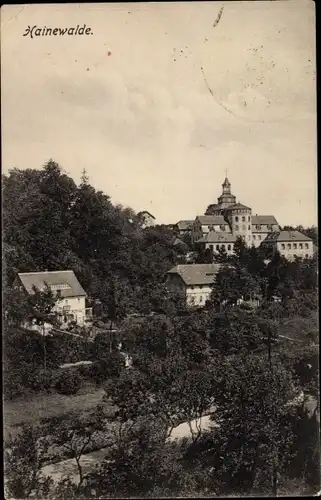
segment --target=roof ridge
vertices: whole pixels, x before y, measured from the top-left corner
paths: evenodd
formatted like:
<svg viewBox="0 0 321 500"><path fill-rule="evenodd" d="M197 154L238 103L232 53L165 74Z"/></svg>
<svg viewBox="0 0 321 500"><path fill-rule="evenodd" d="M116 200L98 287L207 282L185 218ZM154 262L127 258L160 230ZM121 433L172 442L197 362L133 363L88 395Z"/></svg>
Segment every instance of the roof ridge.
<svg viewBox="0 0 321 500"><path fill-rule="evenodd" d="M37 274L54 273L71 272L75 272L72 270L63 270L59 271L43 271L25 272L21 272L17 274L19 275L24 275Z"/></svg>

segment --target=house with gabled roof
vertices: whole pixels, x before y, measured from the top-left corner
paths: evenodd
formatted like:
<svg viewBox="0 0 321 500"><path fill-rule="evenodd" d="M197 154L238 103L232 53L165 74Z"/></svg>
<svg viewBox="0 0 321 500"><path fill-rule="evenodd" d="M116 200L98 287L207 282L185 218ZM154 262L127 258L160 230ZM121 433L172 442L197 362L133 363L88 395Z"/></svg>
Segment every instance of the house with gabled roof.
<svg viewBox="0 0 321 500"><path fill-rule="evenodd" d="M200 215L195 218L193 223L192 230L192 241L195 242L207 234L211 232L222 232L231 233L231 229L227 220L225 220L223 215Z"/></svg>
<svg viewBox="0 0 321 500"><path fill-rule="evenodd" d="M182 294L186 299L187 304L191 306L197 306L202 307L210 297L215 277L220 268L220 264L185 264L181 265L177 265L168 271L166 284L167 288L173 292Z"/></svg>
<svg viewBox="0 0 321 500"><path fill-rule="evenodd" d="M143 228L150 227L154 226L155 224L156 219L155 218L150 212L146 211L142 211L138 213L137 216Z"/></svg>
<svg viewBox="0 0 321 500"><path fill-rule="evenodd" d="M87 295L77 278L75 274L72 270L61 270L59 271L53 271L18 273L18 280L21 289L26 291L30 295L34 293L34 287L40 291L44 291L47 284L53 293L59 295L59 297L53 309L59 316L62 322L75 321L80 326L84 326L86 320L90 320L92 315L91 308L86 308L86 299Z"/></svg>
<svg viewBox="0 0 321 500"><path fill-rule="evenodd" d="M174 228L180 235L189 234L193 231L192 230L194 220L179 220L174 226Z"/></svg>
<svg viewBox="0 0 321 500"><path fill-rule="evenodd" d="M268 234L262 243L262 247L267 250L271 250L272 255L278 252L289 260L292 260L296 258L311 258L314 253L314 247L312 239L304 234L296 230L292 231L279 231Z"/></svg>

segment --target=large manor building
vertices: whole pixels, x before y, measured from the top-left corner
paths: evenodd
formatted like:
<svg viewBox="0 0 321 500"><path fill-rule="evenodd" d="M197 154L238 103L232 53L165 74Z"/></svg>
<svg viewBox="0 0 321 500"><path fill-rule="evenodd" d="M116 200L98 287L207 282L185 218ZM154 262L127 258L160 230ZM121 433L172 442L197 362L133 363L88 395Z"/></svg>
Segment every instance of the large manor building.
<svg viewBox="0 0 321 500"><path fill-rule="evenodd" d="M270 255L278 252L290 261L296 257L309 258L313 256L314 250L312 239L298 231L288 231L282 230L274 215L264 215L252 214L251 208L237 201L235 196L231 192L231 185L226 176L222 186L222 193L219 197L216 204L209 205L204 215L196 216L194 221L190 220L180 221L175 225L177 232L182 236L189 233L196 248L208 249L215 253L222 249L229 254L233 253L235 241L241 236L248 246L262 247L271 251ZM180 290L184 293L188 305L203 306L210 296L214 279L220 267L220 264L187 264L174 266L167 274L167 286L171 289L176 291Z"/></svg>
<svg viewBox="0 0 321 500"><path fill-rule="evenodd" d="M222 186L222 193L218 198L216 203L208 206L204 215L196 216L195 221L181 221L176 225L180 233L189 230L193 243L197 246L216 252L223 248L229 254L233 253L234 245L238 237L242 237L248 246L269 246L272 251L278 251L287 258L304 257L313 257L313 243L311 239L297 231L282 231L279 224L274 215L263 215L253 214L251 208L237 201L231 190L231 184L226 176Z"/></svg>

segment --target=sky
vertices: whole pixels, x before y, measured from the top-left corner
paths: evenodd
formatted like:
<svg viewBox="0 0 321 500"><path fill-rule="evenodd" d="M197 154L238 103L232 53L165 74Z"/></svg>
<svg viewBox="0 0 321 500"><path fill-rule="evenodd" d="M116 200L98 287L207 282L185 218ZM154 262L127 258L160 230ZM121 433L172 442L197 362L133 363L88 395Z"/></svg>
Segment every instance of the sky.
<svg viewBox="0 0 321 500"><path fill-rule="evenodd" d="M203 214L209 204L217 202L226 169L236 200L251 207L253 214L274 215L281 225L317 225L316 65L314 2L306 0L268 1L212 2L24 5L3 6L1 11L2 164L3 174L12 169L41 168L51 157L78 183L85 168L93 186L109 195L113 203L151 212L159 223L173 223ZM35 36L37 28L74 28L85 25L91 30L89 35ZM27 26L34 27L33 38L27 32Z"/></svg>

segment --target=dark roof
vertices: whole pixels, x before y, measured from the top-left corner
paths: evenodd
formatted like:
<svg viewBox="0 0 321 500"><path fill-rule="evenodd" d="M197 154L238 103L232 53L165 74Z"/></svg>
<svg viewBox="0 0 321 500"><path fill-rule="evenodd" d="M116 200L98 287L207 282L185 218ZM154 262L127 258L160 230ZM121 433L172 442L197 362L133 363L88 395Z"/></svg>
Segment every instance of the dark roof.
<svg viewBox="0 0 321 500"><path fill-rule="evenodd" d="M220 232L211 231L205 235L196 242L199 243L218 243L231 242L235 242L236 240L236 236L230 233Z"/></svg>
<svg viewBox="0 0 321 500"><path fill-rule="evenodd" d="M147 211L142 211L137 214L138 218L139 217L145 216L143 215L148 215L154 219L156 218L149 212Z"/></svg>
<svg viewBox="0 0 321 500"><path fill-rule="evenodd" d="M59 290L62 297L86 296L86 293L80 284L76 276L72 270L65 271L40 272L22 273L17 273L24 287L29 294L33 294L33 285L40 291L44 289L46 282L49 286L58 285L65 285L69 288Z"/></svg>
<svg viewBox="0 0 321 500"><path fill-rule="evenodd" d="M176 274L180 276L186 285L193 285L212 284L215 276L219 270L220 264L186 264L182 265L178 265L172 268L167 274Z"/></svg>
<svg viewBox="0 0 321 500"><path fill-rule="evenodd" d="M209 210L221 210L222 208L222 204L211 204L207 207L205 215L211 215L207 213Z"/></svg>
<svg viewBox="0 0 321 500"><path fill-rule="evenodd" d="M251 210L251 208L244 205L240 203L236 203L226 208L226 210L242 209Z"/></svg>
<svg viewBox="0 0 321 500"><path fill-rule="evenodd" d="M222 215L219 216L215 215L201 215L196 217L196 219L200 221L201 225L228 225L228 221L227 223Z"/></svg>
<svg viewBox="0 0 321 500"><path fill-rule="evenodd" d="M188 245L182 240L181 239L174 236L173 237L171 240L171 243L173 246L182 245L185 247L188 247Z"/></svg>
<svg viewBox="0 0 321 500"><path fill-rule="evenodd" d="M182 220L178 222L177 222L176 226L180 229L178 230L190 230L192 227L194 220Z"/></svg>
<svg viewBox="0 0 321 500"><path fill-rule="evenodd" d="M283 241L281 242L303 241L311 241L313 240L304 234L298 231L280 231L278 232L273 232L267 235L265 239L262 241L265 243L274 242L278 242Z"/></svg>
<svg viewBox="0 0 321 500"><path fill-rule="evenodd" d="M255 225L278 225L278 223L273 215L252 215L252 224Z"/></svg>

